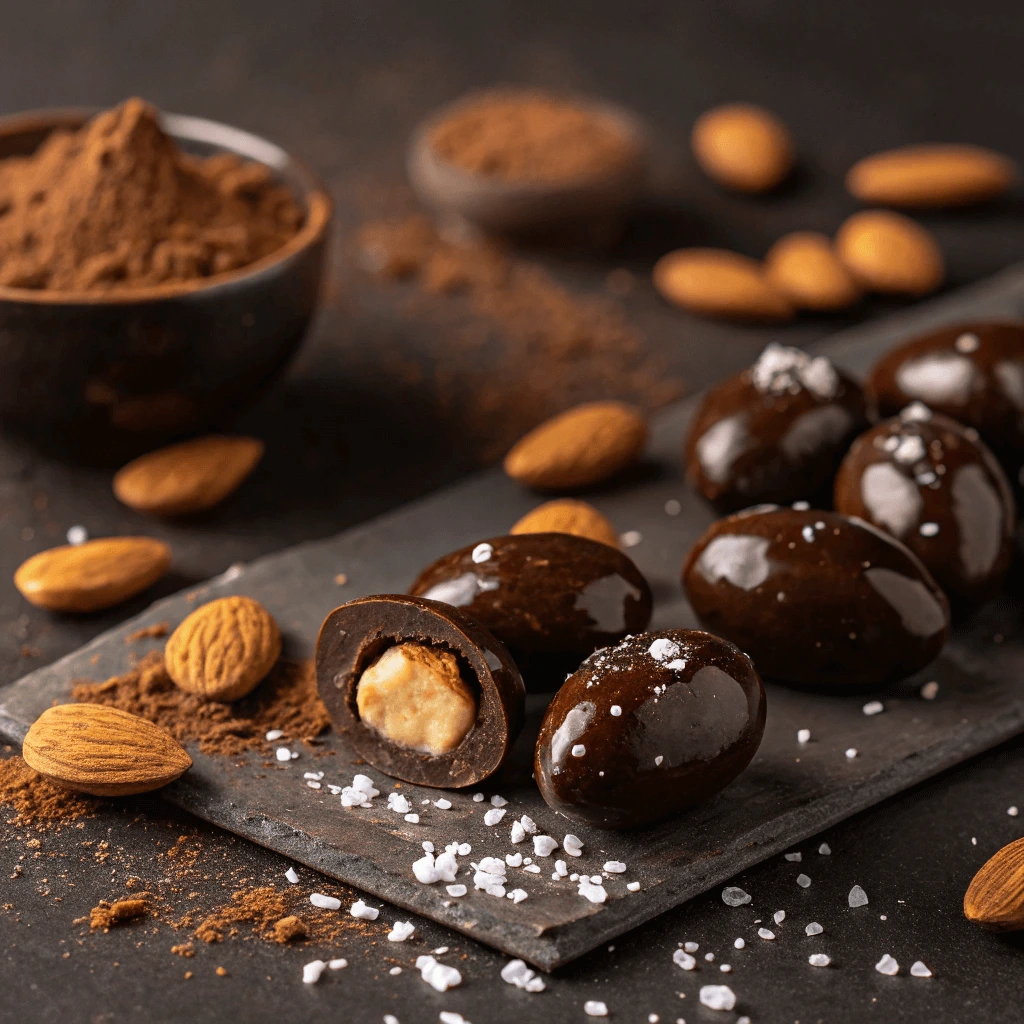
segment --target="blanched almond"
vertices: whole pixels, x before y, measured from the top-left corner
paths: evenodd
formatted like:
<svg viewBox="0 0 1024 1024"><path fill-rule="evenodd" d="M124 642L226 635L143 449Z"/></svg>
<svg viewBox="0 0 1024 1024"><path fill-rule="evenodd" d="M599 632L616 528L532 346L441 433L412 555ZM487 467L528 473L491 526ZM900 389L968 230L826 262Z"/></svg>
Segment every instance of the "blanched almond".
<svg viewBox="0 0 1024 1024"><path fill-rule="evenodd" d="M837 256L828 236L815 232L801 231L784 236L773 245L765 257L765 273L768 280L774 287L789 297L798 307L819 311L837 310L850 306L862 296L861 288Z"/></svg>
<svg viewBox="0 0 1024 1024"><path fill-rule="evenodd" d="M789 299L768 282L761 265L755 260L726 250L695 248L675 250L662 257L654 267L653 278L656 288L668 300L692 312L708 317L754 321L782 321L794 316L794 308Z"/></svg>
<svg viewBox="0 0 1024 1024"><path fill-rule="evenodd" d="M576 406L539 425L517 442L505 457L504 468L508 476L527 486L543 490L570 490L595 484L614 475L635 459L643 449L647 434L646 420L636 408L617 401L599 401Z"/></svg>
<svg viewBox="0 0 1024 1024"><path fill-rule="evenodd" d="M836 250L841 260L862 285L871 290L884 293L923 295L938 288L944 279L944 263L941 251L933 235L918 223L900 214L874 210L853 214L841 227L836 238Z"/></svg>
<svg viewBox="0 0 1024 1024"><path fill-rule="evenodd" d="M15 586L29 602L39 607L62 612L93 612L113 606L133 596L153 584L165 573L171 562L171 550L165 543L148 537L118 537L92 540L78 546L66 545L46 550L26 560L14 574Z"/></svg>
<svg viewBox="0 0 1024 1024"><path fill-rule="evenodd" d="M958 206L991 199L1006 194L1017 176L1017 168L1012 160L994 151L978 146L950 144L930 144L903 147L871 155L855 163L846 176L846 185L851 194L866 203L910 207L939 207Z"/></svg>
<svg viewBox="0 0 1024 1024"><path fill-rule="evenodd" d="M700 115L692 131L691 145L697 161L708 176L725 187L746 192L761 192L773 188L787 176L793 165L793 144L786 126L769 110L749 104L731 104L714 108Z"/></svg>
<svg viewBox="0 0 1024 1024"><path fill-rule="evenodd" d="M590 504L575 499L558 499L543 504L535 508L515 523L509 532L513 534L554 532L576 535L615 547L619 546L618 533L610 520Z"/></svg>

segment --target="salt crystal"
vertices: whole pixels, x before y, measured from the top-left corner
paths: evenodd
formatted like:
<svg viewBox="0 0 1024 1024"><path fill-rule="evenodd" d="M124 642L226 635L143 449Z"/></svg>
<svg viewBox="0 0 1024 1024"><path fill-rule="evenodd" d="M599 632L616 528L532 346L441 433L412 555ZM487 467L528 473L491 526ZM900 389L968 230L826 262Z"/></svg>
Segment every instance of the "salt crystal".
<svg viewBox="0 0 1024 1024"><path fill-rule="evenodd" d="M712 952L707 952L704 957L705 961L709 962L713 962L715 958L715 954Z"/></svg>
<svg viewBox="0 0 1024 1024"><path fill-rule="evenodd" d="M383 1018L383 1024L400 1024L398 1018L391 1014L385 1014Z"/></svg>
<svg viewBox="0 0 1024 1024"><path fill-rule="evenodd" d="M677 949L673 954L673 962L682 969L689 971L694 969L696 965L696 961L694 957L682 949Z"/></svg>
<svg viewBox="0 0 1024 1024"><path fill-rule="evenodd" d="M439 1018L441 1024L473 1024L465 1018L460 1013L453 1011L440 1011Z"/></svg>
<svg viewBox="0 0 1024 1024"><path fill-rule="evenodd" d="M468 890L466 885L459 883L446 886L446 892L453 897L460 897L465 896Z"/></svg>
<svg viewBox="0 0 1024 1024"><path fill-rule="evenodd" d="M665 758L661 755L655 756L655 765L660 766Z"/></svg>
<svg viewBox="0 0 1024 1024"><path fill-rule="evenodd" d="M608 1007L603 1001L589 1000L584 1003L584 1011L588 1016L599 1017L608 1017Z"/></svg>
<svg viewBox="0 0 1024 1024"><path fill-rule="evenodd" d="M786 860L790 862L796 862L798 863L802 861L802 854L799 852L792 853L787 853L784 855Z"/></svg>
<svg viewBox="0 0 1024 1024"><path fill-rule="evenodd" d="M505 859L506 865L513 867L517 867L521 866L523 862L523 858L521 853L517 853L513 854L506 854Z"/></svg>
<svg viewBox="0 0 1024 1024"><path fill-rule="evenodd" d="M534 851L537 856L544 857L548 857L559 846L558 842L551 837L546 835L536 835L533 840Z"/></svg>
<svg viewBox="0 0 1024 1024"><path fill-rule="evenodd" d="M703 985L699 993L699 1000L701 1004L713 1010L730 1011L735 1007L736 1001L735 993L726 985Z"/></svg>
<svg viewBox="0 0 1024 1024"><path fill-rule="evenodd" d="M806 888L811 885L811 881L810 877L805 874L801 873L797 877L796 881L799 886Z"/></svg>
<svg viewBox="0 0 1024 1024"><path fill-rule="evenodd" d="M698 943L690 941L686 941L683 945L684 950L691 953L698 951L699 947Z"/></svg>
<svg viewBox="0 0 1024 1024"><path fill-rule="evenodd" d="M391 930L387 936L388 940L394 942L403 942L411 936L415 930L415 926L409 921L399 921L394 923Z"/></svg>
<svg viewBox="0 0 1024 1024"><path fill-rule="evenodd" d="M857 749L852 747L845 750L845 755L848 760L852 760L857 757L858 753Z"/></svg>
<svg viewBox="0 0 1024 1024"><path fill-rule="evenodd" d="M727 964L721 964L719 968L720 972L725 973L731 973L732 969L731 965Z"/></svg>
<svg viewBox="0 0 1024 1024"><path fill-rule="evenodd" d="M421 955L415 960L415 966L421 973L421 978L437 991L443 992L462 983L462 977L458 970L447 965L437 962L433 956Z"/></svg>
<svg viewBox="0 0 1024 1024"><path fill-rule="evenodd" d="M277 740L284 736L284 731L280 729L271 729L265 735L266 742L272 742Z"/></svg>
<svg viewBox="0 0 1024 1024"><path fill-rule="evenodd" d="M675 499L670 499L666 501L664 508L666 514L670 516L676 516L680 514L682 509L681 503Z"/></svg>
<svg viewBox="0 0 1024 1024"><path fill-rule="evenodd" d="M954 347L958 352L966 354L976 351L980 345L980 340L977 335L971 332L965 332L957 337L954 343Z"/></svg>
<svg viewBox="0 0 1024 1024"><path fill-rule="evenodd" d="M583 848L582 842L578 837L573 834L566 834L563 839L562 846L565 852L569 855L575 857L581 856Z"/></svg>
<svg viewBox="0 0 1024 1024"><path fill-rule="evenodd" d="M348 966L348 961L344 958L337 958L329 961L328 966L330 970L337 970L342 969Z"/></svg>
<svg viewBox="0 0 1024 1024"><path fill-rule="evenodd" d="M508 897L512 899L514 904L521 902L528 897L528 893L524 890L520 888L516 888L507 893Z"/></svg>
<svg viewBox="0 0 1024 1024"><path fill-rule="evenodd" d="M528 864L530 865L525 865L524 870L532 873L539 874L541 870L539 866L535 864Z"/></svg>
<svg viewBox="0 0 1024 1024"><path fill-rule="evenodd" d="M471 799L475 802L483 802L485 798L483 793L474 793Z"/></svg>
<svg viewBox="0 0 1024 1024"><path fill-rule="evenodd" d="M639 530L628 530L620 535L620 540L624 548L631 548L641 544L643 537Z"/></svg>
<svg viewBox="0 0 1024 1024"><path fill-rule="evenodd" d="M803 744L807 744L810 740L811 734L809 729L806 728L798 730L797 735L798 743Z"/></svg>
<svg viewBox="0 0 1024 1024"><path fill-rule="evenodd" d="M805 934L808 936L812 936L822 934L824 929L818 922L810 922L805 928Z"/></svg>
<svg viewBox="0 0 1024 1024"><path fill-rule="evenodd" d="M831 962L830 958L824 954L812 954L809 958L809 965L817 967L827 967Z"/></svg>
<svg viewBox="0 0 1024 1024"><path fill-rule="evenodd" d="M767 928L762 927L759 928L757 933L760 938L764 940L775 940L775 934Z"/></svg>
<svg viewBox="0 0 1024 1024"><path fill-rule="evenodd" d="M402 974L402 968L399 966L394 966L389 971L390 976L396 976Z"/></svg>
<svg viewBox="0 0 1024 1024"><path fill-rule="evenodd" d="M627 866L625 863L617 861L608 861L603 865L603 870L610 873L623 873L627 870Z"/></svg>
<svg viewBox="0 0 1024 1024"><path fill-rule="evenodd" d="M309 896L309 901L313 906L324 909L333 910L338 910L341 906L340 899L315 892Z"/></svg>
<svg viewBox="0 0 1024 1024"><path fill-rule="evenodd" d="M773 918L774 921L777 925L782 923L785 919L787 913L783 910L779 910L774 913Z"/></svg>
<svg viewBox="0 0 1024 1024"><path fill-rule="evenodd" d="M287 880L292 884L297 884L300 878L294 868L291 867L284 873Z"/></svg>
<svg viewBox="0 0 1024 1024"><path fill-rule="evenodd" d="M921 697L926 700L934 700L936 697L939 690L939 685L937 681L929 681L922 685L920 692Z"/></svg>
<svg viewBox="0 0 1024 1024"><path fill-rule="evenodd" d="M586 747L582 744L575 744L571 749L571 755L578 758L584 756L586 752Z"/></svg>
<svg viewBox="0 0 1024 1024"><path fill-rule="evenodd" d="M819 846L818 851L819 855L827 856L831 854L831 848L827 843L823 843Z"/></svg>
<svg viewBox="0 0 1024 1024"><path fill-rule="evenodd" d="M435 859L434 855L430 853L426 853L423 857L413 863L412 868L413 873L417 880L422 884L432 884L440 880L440 876L436 868Z"/></svg>
<svg viewBox="0 0 1024 1024"><path fill-rule="evenodd" d="M578 893L590 902L595 904L604 903L608 897L603 885L592 883L589 879L582 878L578 884Z"/></svg>
<svg viewBox="0 0 1024 1024"><path fill-rule="evenodd" d="M884 711L884 706L881 701L874 700L867 703L863 706L863 713L867 716L874 716Z"/></svg>
<svg viewBox="0 0 1024 1024"><path fill-rule="evenodd" d="M928 978L932 977L932 971L920 960L914 962L910 970L910 974L914 977L923 978Z"/></svg>
<svg viewBox="0 0 1024 1024"><path fill-rule="evenodd" d="M403 795L392 792L388 796L387 805L390 810L403 815L411 812L411 806L407 798Z"/></svg>
<svg viewBox="0 0 1024 1024"><path fill-rule="evenodd" d="M363 900L358 900L351 906L350 911L352 917L359 919L371 920L376 920L380 912L378 908L369 907Z"/></svg>
<svg viewBox="0 0 1024 1024"><path fill-rule="evenodd" d="M291 761L291 751L285 747L278 747L275 754L277 760L282 762Z"/></svg>
<svg viewBox="0 0 1024 1024"><path fill-rule="evenodd" d="M742 889L734 886L723 888L722 895L722 899L725 904L732 907L740 906L751 902L752 897Z"/></svg>
<svg viewBox="0 0 1024 1024"><path fill-rule="evenodd" d="M546 986L541 978L521 960L512 960L501 969L500 976L505 982L530 992L543 992Z"/></svg>
<svg viewBox="0 0 1024 1024"><path fill-rule="evenodd" d="M445 798L440 798L432 804L437 808L444 810L450 809L452 806L452 802Z"/></svg>
<svg viewBox="0 0 1024 1024"><path fill-rule="evenodd" d="M639 891L640 887L640 882L634 881L627 884L626 888L630 891L634 892Z"/></svg>
<svg viewBox="0 0 1024 1024"><path fill-rule="evenodd" d="M521 816L520 821L526 833L531 834L535 834L538 830L537 826L533 819L525 814Z"/></svg>
<svg viewBox="0 0 1024 1024"><path fill-rule="evenodd" d="M745 941L742 937L738 937L734 942L734 948L739 950L745 948Z"/></svg>
<svg viewBox="0 0 1024 1024"><path fill-rule="evenodd" d="M313 984L318 982L327 965L326 961L320 960L315 960L308 963L303 966L302 981L306 984Z"/></svg>
<svg viewBox="0 0 1024 1024"><path fill-rule="evenodd" d="M499 795L493 795L490 800L493 807L498 808L504 807L508 804L508 800Z"/></svg>
<svg viewBox="0 0 1024 1024"><path fill-rule="evenodd" d="M649 655L656 661L662 662L674 658L680 654L680 648L678 643L666 638L658 638L652 642L648 651Z"/></svg>
<svg viewBox="0 0 1024 1024"><path fill-rule="evenodd" d="M491 545L487 543L481 543L475 546L471 554L471 558L474 563L479 564L483 563L489 560L493 553L493 549Z"/></svg>
<svg viewBox="0 0 1024 1024"><path fill-rule="evenodd" d="M79 546L87 542L89 537L86 527L79 525L74 525L67 530L66 537L67 543L72 546Z"/></svg>
<svg viewBox="0 0 1024 1024"><path fill-rule="evenodd" d="M420 820L418 813L409 813L404 815L404 819L407 823L418 824Z"/></svg>
<svg viewBox="0 0 1024 1024"><path fill-rule="evenodd" d="M555 872L557 876L564 877L568 875L567 863L563 860L560 859L555 861Z"/></svg>
<svg viewBox="0 0 1024 1024"><path fill-rule="evenodd" d="M848 903L851 908L855 908L867 905L869 901L865 890L859 885L855 885L850 891L848 895Z"/></svg>
<svg viewBox="0 0 1024 1024"><path fill-rule="evenodd" d="M500 823L500 822L507 812L501 808L492 808L485 813L484 820L485 825L490 826L495 826Z"/></svg>
<svg viewBox="0 0 1024 1024"><path fill-rule="evenodd" d="M886 953L875 966L875 970L884 975L893 976L899 973L899 964L890 954Z"/></svg>
<svg viewBox="0 0 1024 1024"><path fill-rule="evenodd" d="M1019 812L1017 807L1014 805L1007 808L1007 814L1012 817L1018 816Z"/></svg>
<svg viewBox="0 0 1024 1024"><path fill-rule="evenodd" d="M613 718L618 718L622 713L622 708L617 704L613 704L608 710L610 711Z"/></svg>
<svg viewBox="0 0 1024 1024"><path fill-rule="evenodd" d="M516 844L520 843L525 840L526 833L520 821L514 821L512 825L510 836L511 843Z"/></svg>

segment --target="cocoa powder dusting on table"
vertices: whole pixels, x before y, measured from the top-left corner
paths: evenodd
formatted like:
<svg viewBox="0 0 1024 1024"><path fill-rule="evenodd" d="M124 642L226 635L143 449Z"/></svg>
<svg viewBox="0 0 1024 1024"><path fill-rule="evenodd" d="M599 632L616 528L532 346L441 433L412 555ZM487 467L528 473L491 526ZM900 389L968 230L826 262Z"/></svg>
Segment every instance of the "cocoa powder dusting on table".
<svg viewBox="0 0 1024 1024"><path fill-rule="evenodd" d="M247 750L266 747L265 734L269 729L281 729L290 741L313 740L329 726L329 717L317 691L313 661L280 661L252 695L231 704L205 702L175 686L165 669L162 652L152 651L128 672L102 682L78 682L71 691L73 701L111 706L150 720L164 728L180 742L198 741L202 753L235 756Z"/></svg>
<svg viewBox="0 0 1024 1024"><path fill-rule="evenodd" d="M113 926L142 917L148 912L149 906L145 899L136 897L116 900L111 903L102 901L90 911L89 920L90 929L102 929L107 932Z"/></svg>
<svg viewBox="0 0 1024 1024"><path fill-rule="evenodd" d="M48 780L28 766L19 755L0 761L0 804L12 808L15 816L7 822L19 825L38 825L57 824L74 821L95 813L101 802L97 800L74 793Z"/></svg>
<svg viewBox="0 0 1024 1024"><path fill-rule="evenodd" d="M136 98L98 115L77 131L54 131L33 155L0 161L0 285L30 289L108 291L199 280L249 265L281 248L301 227L304 214L289 191L273 182L269 169L226 153L202 159L183 153L161 127L157 110Z"/></svg>

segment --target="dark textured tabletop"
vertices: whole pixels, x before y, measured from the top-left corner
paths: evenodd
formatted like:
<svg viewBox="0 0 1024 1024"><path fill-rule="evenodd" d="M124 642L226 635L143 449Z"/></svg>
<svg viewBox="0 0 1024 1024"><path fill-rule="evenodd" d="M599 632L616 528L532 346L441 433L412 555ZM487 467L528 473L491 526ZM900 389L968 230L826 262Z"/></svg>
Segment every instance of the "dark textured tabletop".
<svg viewBox="0 0 1024 1024"><path fill-rule="evenodd" d="M480 371L459 348L448 349L439 317L411 315L402 290L381 285L354 268L349 240L363 220L409 210L403 175L404 140L421 115L472 86L510 80L601 94L647 117L659 143L659 218L642 223L608 259L547 260L550 270L576 292L600 292L607 270L627 266L640 281L625 303L651 350L693 391L745 365L770 337L810 343L853 321L808 319L777 332L697 322L663 307L642 277L654 256L676 244L723 244L759 257L776 237L797 227L832 231L855 206L841 188L841 174L859 155L902 142L948 140L989 144L1024 162L1019 113L1024 106L1024 15L1014 3L752 3L590 4L240 3L60 3L4 4L0 51L0 113L58 105L108 105L136 93L169 110L205 115L267 135L319 170L337 202L336 244L323 313L294 368L237 426L267 439L268 455L258 473L229 503L200 521L170 526L145 521L114 502L106 470L62 465L0 440L0 577L80 523L94 536L138 531L166 537L175 549L175 572L157 588L163 595L279 547L330 534L470 471L494 446L459 416L459 396L480 388ZM751 906L731 910L712 892L552 976L544 993L524 993L500 981L503 958L423 922L415 952L451 944L466 980L444 996L427 987L409 965L399 976L365 938L347 934L331 949L228 939L182 959L169 951L184 935L164 924L132 925L103 934L73 924L130 873L144 874L180 833L195 837L210 865L194 879L214 903L230 898L229 880L279 884L285 860L174 815L156 800L110 810L57 834L5 828L0 877L0 1021L258 1020L435 1021L444 1009L474 1022L585 1020L584 1001L604 1000L613 1020L801 1022L1021 1020L1023 942L978 932L961 917L962 893L978 865L1022 830L1007 808L1024 802L1024 746L1014 742L803 844L801 865L774 859L736 880L755 897ZM781 194L761 201L725 196L707 183L685 158L688 128L713 102L752 99L776 110L793 128L802 157L801 173ZM147 603L146 598L102 616L65 620L32 609L0 581L0 682L8 682L73 649ZM951 285L979 279L1024 256L1024 223L1020 198L980 210L927 217L948 258ZM699 985L727 981L739 999L735 1013L716 1013L697 1004ZM350 965L313 987L300 983L302 963L325 954L345 956ZM679 971L670 957L682 940L716 954L695 973ZM788 912L775 940L751 939L753 919ZM845 899L854 883L868 890L870 905L854 914ZM885 952L902 965L894 979L873 970ZM878 316L898 305L869 302L854 317ZM829 969L810 968L807 957L821 950L832 957ZM908 976L918 958L935 973L930 980ZM825 928L817 942L802 933L812 919ZM794 883L800 869L813 879L806 891Z"/></svg>

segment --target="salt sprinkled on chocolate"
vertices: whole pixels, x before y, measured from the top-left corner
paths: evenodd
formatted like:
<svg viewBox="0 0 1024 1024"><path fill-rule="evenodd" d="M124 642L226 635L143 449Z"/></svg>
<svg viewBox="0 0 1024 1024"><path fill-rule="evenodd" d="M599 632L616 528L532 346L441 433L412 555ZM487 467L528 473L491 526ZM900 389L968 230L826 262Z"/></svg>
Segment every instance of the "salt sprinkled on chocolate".
<svg viewBox="0 0 1024 1024"><path fill-rule="evenodd" d="M818 398L831 399L836 395L839 385L839 377L830 361L823 357L812 358L799 349L773 343L767 346L751 370L751 378L755 388L763 394L775 394L794 393L803 388Z"/></svg>

